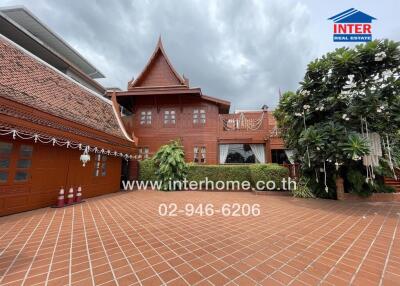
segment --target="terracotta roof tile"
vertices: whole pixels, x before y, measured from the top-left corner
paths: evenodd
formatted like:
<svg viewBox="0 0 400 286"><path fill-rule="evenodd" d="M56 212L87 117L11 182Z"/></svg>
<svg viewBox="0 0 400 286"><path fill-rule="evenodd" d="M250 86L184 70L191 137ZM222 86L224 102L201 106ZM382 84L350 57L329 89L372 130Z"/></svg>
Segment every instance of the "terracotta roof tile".
<svg viewBox="0 0 400 286"><path fill-rule="evenodd" d="M110 103L100 98L73 81L68 79L53 69L23 51L16 46L5 39L0 37L0 96L12 100L48 113L83 125L118 137L126 139L123 134L115 117L114 112Z"/></svg>

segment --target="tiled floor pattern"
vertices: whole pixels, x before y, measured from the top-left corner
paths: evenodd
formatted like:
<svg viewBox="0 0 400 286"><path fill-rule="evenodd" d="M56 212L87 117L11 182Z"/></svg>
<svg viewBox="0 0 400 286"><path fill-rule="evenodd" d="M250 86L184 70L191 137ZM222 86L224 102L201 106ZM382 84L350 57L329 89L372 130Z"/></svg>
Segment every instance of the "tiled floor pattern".
<svg viewBox="0 0 400 286"><path fill-rule="evenodd" d="M323 200L304 200L288 197L256 196L251 193L163 192L138 191L108 195L88 200L82 204L62 209L47 208L0 218L0 285L327 285L400 285L400 204L390 203L352 203ZM210 217L192 216L161 217L158 213L159 203L177 203L181 209L187 203L199 204L212 203L216 209L225 203L260 203L261 215L257 217L225 217L220 213Z"/></svg>

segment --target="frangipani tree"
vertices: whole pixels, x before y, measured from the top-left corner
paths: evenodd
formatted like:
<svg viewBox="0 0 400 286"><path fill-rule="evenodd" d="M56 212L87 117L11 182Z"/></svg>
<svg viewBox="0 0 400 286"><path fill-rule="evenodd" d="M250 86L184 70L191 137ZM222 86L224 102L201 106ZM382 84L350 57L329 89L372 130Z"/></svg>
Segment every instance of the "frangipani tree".
<svg viewBox="0 0 400 286"><path fill-rule="evenodd" d="M391 173L399 163L400 127L400 54L399 43L387 40L381 41L376 40L353 48L341 48L309 63L303 82L296 93L286 92L282 97L275 113L287 148L295 150L297 160L301 162L303 176L308 177L314 192L321 197L335 197L335 177L342 176L345 180L346 188L351 191L367 194L373 191L385 191L378 176ZM378 148L371 150L371 142L369 134L378 134L374 143L382 145L379 163L365 164L365 157Z"/></svg>

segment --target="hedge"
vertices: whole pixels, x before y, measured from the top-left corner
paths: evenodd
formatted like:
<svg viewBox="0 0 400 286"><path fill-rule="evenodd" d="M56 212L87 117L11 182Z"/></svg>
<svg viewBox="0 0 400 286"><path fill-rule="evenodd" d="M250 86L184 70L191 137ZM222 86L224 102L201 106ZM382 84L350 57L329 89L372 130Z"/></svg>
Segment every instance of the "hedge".
<svg viewBox="0 0 400 286"><path fill-rule="evenodd" d="M267 181L274 181L276 188L282 189L282 180L289 177L289 171L287 168L277 164L253 164L249 166L252 186L256 186L257 181L269 182ZM286 188L288 187L286 183Z"/></svg>
<svg viewBox="0 0 400 286"><path fill-rule="evenodd" d="M215 181L213 182L222 181L236 181L240 182L247 181L251 182L251 178L249 165L207 165L189 164L189 167L187 179L189 181L195 181L199 182L205 180L206 176L209 181Z"/></svg>
<svg viewBox="0 0 400 286"><path fill-rule="evenodd" d="M277 164L258 164L236 165L206 165L192 164L188 164L188 171L187 180L199 182L205 180L206 176L209 181L239 181L237 182L249 181L255 188L257 180L265 182L270 181L274 181L277 187L281 189L281 183L283 178L288 178L289 174L288 169ZM149 160L140 161L139 170L139 180L146 181L154 181L158 179L155 174L156 168L153 161L149 159Z"/></svg>
<svg viewBox="0 0 400 286"><path fill-rule="evenodd" d="M157 177L155 173L156 171L156 167L153 160L149 159L145 159L147 160L139 161L139 180L144 181L157 181Z"/></svg>

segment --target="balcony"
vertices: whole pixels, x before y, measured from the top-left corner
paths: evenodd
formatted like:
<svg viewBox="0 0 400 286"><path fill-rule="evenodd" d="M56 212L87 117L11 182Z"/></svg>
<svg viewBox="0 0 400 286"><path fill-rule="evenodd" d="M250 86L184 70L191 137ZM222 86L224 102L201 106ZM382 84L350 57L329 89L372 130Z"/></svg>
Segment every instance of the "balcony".
<svg viewBox="0 0 400 286"><path fill-rule="evenodd" d="M263 112L253 112L246 113L230 114L220 114L220 130L232 132L237 131L247 131L245 132L261 131L268 128L267 122L267 115Z"/></svg>

